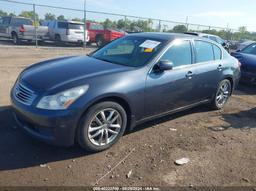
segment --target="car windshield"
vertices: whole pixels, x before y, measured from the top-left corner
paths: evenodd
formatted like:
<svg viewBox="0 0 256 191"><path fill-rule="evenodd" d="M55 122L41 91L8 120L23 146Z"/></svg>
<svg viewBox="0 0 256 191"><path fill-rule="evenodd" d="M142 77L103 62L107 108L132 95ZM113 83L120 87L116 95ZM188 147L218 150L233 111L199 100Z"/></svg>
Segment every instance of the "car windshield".
<svg viewBox="0 0 256 191"><path fill-rule="evenodd" d="M126 36L128 37L121 38L114 41L105 46L94 53L91 56L97 59L121 65L129 66L133 67L137 67L145 65L150 60L162 49L167 42L167 41L144 38L145 37Z"/></svg>
<svg viewBox="0 0 256 191"><path fill-rule="evenodd" d="M247 54L251 54L256 55L256 44L252 44L246 47L242 50L240 51L243 53Z"/></svg>

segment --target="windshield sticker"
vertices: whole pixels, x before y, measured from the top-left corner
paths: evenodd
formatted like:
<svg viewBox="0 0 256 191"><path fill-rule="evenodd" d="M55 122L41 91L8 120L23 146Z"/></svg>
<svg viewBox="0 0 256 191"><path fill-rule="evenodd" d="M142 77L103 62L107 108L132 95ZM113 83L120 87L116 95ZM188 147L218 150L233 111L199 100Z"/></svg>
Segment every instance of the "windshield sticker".
<svg viewBox="0 0 256 191"><path fill-rule="evenodd" d="M158 41L149 40L147 40L143 42L140 46L140 47L149 49L153 49L159 45L160 44L162 43Z"/></svg>
<svg viewBox="0 0 256 191"><path fill-rule="evenodd" d="M153 52L153 49L151 48L147 48L143 51L146 53L150 53Z"/></svg>

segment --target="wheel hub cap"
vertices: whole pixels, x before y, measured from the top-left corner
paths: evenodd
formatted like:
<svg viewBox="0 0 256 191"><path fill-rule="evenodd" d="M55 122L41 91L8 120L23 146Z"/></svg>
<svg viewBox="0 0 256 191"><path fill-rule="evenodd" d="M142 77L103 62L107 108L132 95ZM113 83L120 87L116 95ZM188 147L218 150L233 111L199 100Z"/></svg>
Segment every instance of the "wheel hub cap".
<svg viewBox="0 0 256 191"><path fill-rule="evenodd" d="M94 116L90 123L88 130L88 136L91 143L97 146L104 146L113 142L119 134L120 131L122 126L122 119L120 114L117 110L110 108L101 111L94 115Z"/></svg>

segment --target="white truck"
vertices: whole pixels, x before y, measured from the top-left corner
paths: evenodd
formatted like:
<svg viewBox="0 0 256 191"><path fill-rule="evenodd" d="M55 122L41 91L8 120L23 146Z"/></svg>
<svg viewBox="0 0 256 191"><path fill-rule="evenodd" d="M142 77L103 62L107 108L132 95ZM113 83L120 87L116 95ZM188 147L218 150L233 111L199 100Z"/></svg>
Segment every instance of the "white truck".
<svg viewBox="0 0 256 191"><path fill-rule="evenodd" d="M14 44L20 44L22 40L31 41L35 41L37 35L37 40L39 41L43 41L49 39L48 32L48 27L46 26L37 26L35 27L32 20L27 18L21 17L15 17L8 16L4 17L0 17L0 37L12 39Z"/></svg>
<svg viewBox="0 0 256 191"><path fill-rule="evenodd" d="M72 21L64 21L54 20L52 21L45 21L43 24L43 25L48 27L49 29L49 33L50 39L54 41L58 44L63 43L75 43L81 45L85 44L83 43L89 42L89 37L87 29L85 35L84 32L84 23L80 22ZM84 42L84 38L85 40L86 42Z"/></svg>

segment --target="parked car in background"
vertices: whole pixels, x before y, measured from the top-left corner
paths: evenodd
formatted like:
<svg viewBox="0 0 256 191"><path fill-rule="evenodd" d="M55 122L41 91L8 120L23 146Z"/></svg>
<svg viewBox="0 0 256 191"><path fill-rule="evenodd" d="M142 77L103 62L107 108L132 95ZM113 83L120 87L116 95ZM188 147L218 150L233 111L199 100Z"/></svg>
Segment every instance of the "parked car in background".
<svg viewBox="0 0 256 191"><path fill-rule="evenodd" d="M22 40L31 41L35 41L36 39L36 34L35 30L37 30L37 40L42 41L49 39L48 38L48 27L44 26L36 26L36 29L35 27L32 20L27 18L6 16L7 17L1 17L0 20L0 37L8 38L12 39L14 44L20 44Z"/></svg>
<svg viewBox="0 0 256 191"><path fill-rule="evenodd" d="M241 65L241 81L255 84L256 82L256 44L255 42L240 50L239 50L236 52L231 53L231 55L238 59L240 61Z"/></svg>
<svg viewBox="0 0 256 191"><path fill-rule="evenodd" d="M231 56L218 44L203 38L181 34L159 33L140 33L125 36L112 42L88 56L72 56L45 61L27 68L19 76L11 92L11 99L15 114L15 119L24 131L40 140L59 145L72 146L76 139L82 148L92 151L101 151L110 147L117 142L124 132L143 122L159 117L197 106L201 104L208 104L215 109L220 109L224 107L239 81L240 71L238 60Z"/></svg>
<svg viewBox="0 0 256 191"><path fill-rule="evenodd" d="M230 51L229 48L229 43L223 39L216 35L209 34L203 33L191 32L187 32L184 34L195 35L201 37L207 38L216 42L224 47L228 52Z"/></svg>
<svg viewBox="0 0 256 191"><path fill-rule="evenodd" d="M98 47L100 47L107 43L112 41L125 35L126 33L122 31L119 31L111 29L104 29L103 25L99 24L101 23L91 22L87 22L87 25L86 25L88 32L89 30L89 35L90 39L89 42L92 43L96 43Z"/></svg>
<svg viewBox="0 0 256 191"><path fill-rule="evenodd" d="M236 51L241 50L250 45L256 42L254 41L248 40L244 40L239 42L236 44Z"/></svg>
<svg viewBox="0 0 256 191"><path fill-rule="evenodd" d="M54 41L58 44L63 43L75 43L79 45L83 45L84 43L84 23L80 22L72 21L64 21L54 20L52 21L47 21L43 22L43 25L48 26L50 39ZM86 35L85 33L86 39L85 37L87 43L89 40L88 32L86 29Z"/></svg>

